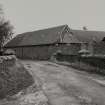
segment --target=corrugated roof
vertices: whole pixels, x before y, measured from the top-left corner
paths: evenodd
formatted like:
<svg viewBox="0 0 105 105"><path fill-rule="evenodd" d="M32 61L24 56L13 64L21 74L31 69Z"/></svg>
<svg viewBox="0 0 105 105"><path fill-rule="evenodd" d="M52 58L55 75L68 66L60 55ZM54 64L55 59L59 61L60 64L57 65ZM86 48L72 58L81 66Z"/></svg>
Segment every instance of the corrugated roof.
<svg viewBox="0 0 105 105"><path fill-rule="evenodd" d="M62 33L66 27L69 27L67 25L63 25L61 26L55 27L41 30L30 32L25 33L21 34L18 35L14 38L8 43L7 42L6 47L20 46L35 45L48 44L52 44L57 42L60 43L60 39L62 38L62 35L61 37ZM72 44L73 42L76 43L77 42L76 38L75 39L74 37L70 39L69 37L69 42L71 39ZM65 40L64 43L66 43Z"/></svg>

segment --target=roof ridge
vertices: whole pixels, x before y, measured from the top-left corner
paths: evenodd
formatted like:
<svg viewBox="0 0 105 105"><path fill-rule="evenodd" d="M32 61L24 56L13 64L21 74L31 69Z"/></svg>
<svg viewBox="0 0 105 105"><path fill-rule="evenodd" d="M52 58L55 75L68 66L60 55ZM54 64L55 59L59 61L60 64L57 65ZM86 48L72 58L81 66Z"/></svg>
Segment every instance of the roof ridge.
<svg viewBox="0 0 105 105"><path fill-rule="evenodd" d="M41 31L52 29L61 27L65 27L69 25L65 24L63 25L55 26L47 28L41 29L38 30L38 29L34 31L31 31L18 34L19 35L31 33Z"/></svg>

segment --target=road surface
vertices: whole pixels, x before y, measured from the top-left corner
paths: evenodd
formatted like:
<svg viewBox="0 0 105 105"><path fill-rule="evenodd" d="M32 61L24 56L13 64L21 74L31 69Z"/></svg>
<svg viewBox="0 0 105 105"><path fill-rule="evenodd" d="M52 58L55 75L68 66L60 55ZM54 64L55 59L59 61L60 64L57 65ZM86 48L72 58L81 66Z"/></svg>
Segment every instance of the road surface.
<svg viewBox="0 0 105 105"><path fill-rule="evenodd" d="M79 71L75 69L68 67L64 66L49 62L45 61L41 61L37 62L33 61L22 61L22 62L25 66L30 72L33 76L37 76L39 80L41 85L42 85L42 89L46 96L47 96L50 105L105 105L105 79L104 79L99 76L94 75L86 73L82 71Z"/></svg>

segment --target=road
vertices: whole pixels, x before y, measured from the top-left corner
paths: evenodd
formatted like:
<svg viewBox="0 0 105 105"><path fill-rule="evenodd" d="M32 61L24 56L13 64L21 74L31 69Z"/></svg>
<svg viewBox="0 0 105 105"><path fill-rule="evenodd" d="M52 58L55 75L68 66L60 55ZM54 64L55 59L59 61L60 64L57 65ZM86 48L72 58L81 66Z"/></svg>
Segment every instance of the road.
<svg viewBox="0 0 105 105"><path fill-rule="evenodd" d="M77 70L66 66L60 65L53 63L45 61L41 61L37 62L33 61L22 61L22 62L25 66L30 72L33 76L37 76L42 86L42 89L43 91L46 95L49 101L49 104L52 105L105 105L105 79L104 79L99 76L86 73L87 72L79 71Z"/></svg>

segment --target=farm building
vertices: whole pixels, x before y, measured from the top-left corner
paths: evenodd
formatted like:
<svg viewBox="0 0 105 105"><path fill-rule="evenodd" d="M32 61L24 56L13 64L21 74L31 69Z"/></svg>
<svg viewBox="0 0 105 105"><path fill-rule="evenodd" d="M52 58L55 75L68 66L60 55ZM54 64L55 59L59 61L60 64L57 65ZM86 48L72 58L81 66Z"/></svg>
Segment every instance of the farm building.
<svg viewBox="0 0 105 105"><path fill-rule="evenodd" d="M101 52L100 49L102 45L98 44L96 45L96 43L98 43L102 42L105 36L105 32L94 31L80 30L73 30L68 27L68 25L63 25L61 26L55 27L41 30L30 32L28 32L21 34L18 35L5 45L5 48L8 49L13 49L16 53L17 57L24 59L34 59L45 60L50 59L53 54L60 50L63 54L70 55L78 55L78 52L83 49L85 49L89 51L91 55L98 51L100 53ZM93 46L98 46L97 45L100 47L95 47ZM103 55L105 52L105 51L103 51ZM96 49L98 48L98 50Z"/></svg>
<svg viewBox="0 0 105 105"><path fill-rule="evenodd" d="M103 31L96 31L82 30L71 30L72 33L77 39L79 41L82 43L84 43L82 44L80 44L84 46L84 44L85 41L85 46L87 46L86 49L93 55L105 55L105 32Z"/></svg>
<svg viewBox="0 0 105 105"><path fill-rule="evenodd" d="M59 50L63 53L66 54L73 55L77 55L77 54L80 49L80 44L81 44L76 38L70 31L70 29L67 25L63 25L61 26L55 27L41 30L30 32L25 33L21 34L18 35L14 38L8 43L6 44L5 48L8 49L13 49L16 53L17 57L24 59L34 59L45 60L50 59L53 54Z"/></svg>

